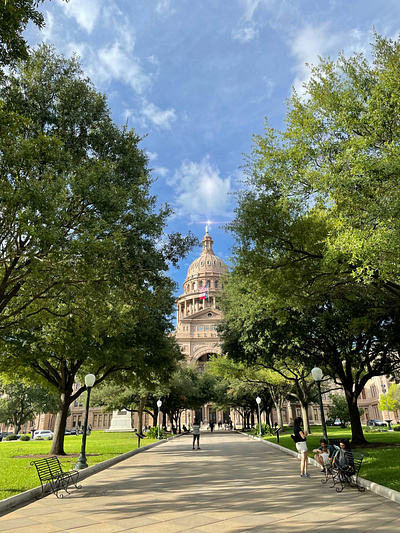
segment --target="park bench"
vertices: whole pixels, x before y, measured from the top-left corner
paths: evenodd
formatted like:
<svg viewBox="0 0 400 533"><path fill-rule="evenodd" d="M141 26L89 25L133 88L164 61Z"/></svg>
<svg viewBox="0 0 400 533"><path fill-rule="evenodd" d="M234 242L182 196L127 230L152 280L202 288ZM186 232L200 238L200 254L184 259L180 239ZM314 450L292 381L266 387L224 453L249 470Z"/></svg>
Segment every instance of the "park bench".
<svg viewBox="0 0 400 533"><path fill-rule="evenodd" d="M69 495L68 489L69 485L74 485L78 490L82 487L77 485L79 473L77 470L72 470L67 472L63 471L59 460L57 456L51 456L53 457L44 458L31 462L31 465L34 465L37 471L41 483L42 491L38 498L39 499L44 495L46 486L50 489L50 492L54 493L57 498L62 498L63 494L59 495L58 491L63 490Z"/></svg>
<svg viewBox="0 0 400 533"><path fill-rule="evenodd" d="M356 488L361 492L365 491L365 487L361 486L358 482L359 473L362 465L363 459L367 454L353 451L344 452L347 464L341 465L334 461L333 464L326 466L325 478L321 480L322 483L326 483L330 480L334 481L332 487L335 487L337 492L343 491L344 486L348 485Z"/></svg>

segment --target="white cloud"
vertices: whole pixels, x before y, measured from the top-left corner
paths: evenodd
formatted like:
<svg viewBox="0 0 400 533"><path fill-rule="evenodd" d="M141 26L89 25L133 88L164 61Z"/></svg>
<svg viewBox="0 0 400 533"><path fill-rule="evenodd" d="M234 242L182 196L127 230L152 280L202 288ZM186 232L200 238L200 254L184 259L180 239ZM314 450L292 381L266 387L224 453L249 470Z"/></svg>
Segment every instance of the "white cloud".
<svg viewBox="0 0 400 533"><path fill-rule="evenodd" d="M175 173L171 179L167 180L167 184L174 188L176 192L175 201L177 214L181 216L189 216L192 220L196 220L199 216L204 217L212 217L216 215L222 216L228 214L230 206L231 177L223 179L220 175L220 170L211 164L209 157L206 157L199 163L188 161L183 162L180 168Z"/></svg>
<svg viewBox="0 0 400 533"><path fill-rule="evenodd" d="M261 6L272 9L274 8L275 0L238 0L243 9L243 13L238 23L237 27L232 30L232 36L234 40L237 40L242 43L246 43L255 39L259 35L258 26L258 21L255 20L255 13L258 7ZM279 6L275 9L279 9Z"/></svg>
<svg viewBox="0 0 400 533"><path fill-rule="evenodd" d="M241 27L234 29L233 28L232 35L234 40L238 40L239 42L244 43L254 40L254 38L258 35L258 31L256 29L254 24L249 24L245 27Z"/></svg>
<svg viewBox="0 0 400 533"><path fill-rule="evenodd" d="M145 101L142 106L141 113L145 120L145 124L148 120L158 129L163 130L170 130L173 122L175 122L176 118L175 110L172 108L164 110L161 109L154 104Z"/></svg>
<svg viewBox="0 0 400 533"><path fill-rule="evenodd" d="M61 0L57 0L58 4L62 5L67 16L71 18L75 18L79 25L83 28L90 34L93 30L99 16L103 2L102 0L71 0L67 3Z"/></svg>
<svg viewBox="0 0 400 533"><path fill-rule="evenodd" d="M159 1L158 1L155 9L156 13L161 16L169 16L175 12L171 7L171 0L161 0Z"/></svg>
<svg viewBox="0 0 400 533"><path fill-rule="evenodd" d="M164 178L168 175L169 171L167 168L163 167L155 167L153 170L154 174L156 174L156 175Z"/></svg>
<svg viewBox="0 0 400 533"><path fill-rule="evenodd" d="M146 74L143 69L140 60L135 56L127 51L117 42L112 45L101 49L98 52L97 60L92 65L91 79L97 78L102 82L109 82L113 80L118 80L128 84L140 95L150 85L151 81L150 75Z"/></svg>
<svg viewBox="0 0 400 533"><path fill-rule="evenodd" d="M369 44L372 40L372 31L362 32L357 29L351 29L348 33L340 32L335 33L328 24L318 26L306 25L295 35L293 39L287 40L292 54L296 58L296 63L293 69L295 76L293 84L297 92L301 94L303 91L303 84L307 82L310 75L310 71L306 63L315 65L319 63L319 57L325 58L329 56L334 60L338 57L338 52L342 50L347 55L355 54L353 52L361 52L368 56L370 52L370 48Z"/></svg>
<svg viewBox="0 0 400 533"><path fill-rule="evenodd" d="M146 154L149 159L150 162L157 160L159 156L157 152L151 152L147 150L146 149Z"/></svg>

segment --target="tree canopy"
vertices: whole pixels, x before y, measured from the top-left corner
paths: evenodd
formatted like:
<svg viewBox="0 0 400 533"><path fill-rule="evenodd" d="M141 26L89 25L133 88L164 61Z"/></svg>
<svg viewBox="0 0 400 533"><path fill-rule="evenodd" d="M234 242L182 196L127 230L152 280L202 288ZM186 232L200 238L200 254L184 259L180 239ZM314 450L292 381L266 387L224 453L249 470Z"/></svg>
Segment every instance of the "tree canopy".
<svg viewBox="0 0 400 533"><path fill-rule="evenodd" d="M376 35L372 49L373 61L369 62L362 54L346 58L342 53L337 61L323 60L311 69L310 79L305 85L303 94L293 93L289 99L285 131L279 131L267 123L264 135L255 136L253 150L247 161L247 188L240 194L236 217L230 227L237 239L235 254L239 265L248 268L273 290L277 298L284 298L294 305L305 305L308 301L343 298L345 289L352 293L365 286L384 295L386 306L399 305L400 225L396 214L399 208L398 183L400 156L399 147L400 129L398 120L399 108L400 73L398 67L400 44Z"/></svg>
<svg viewBox="0 0 400 533"><path fill-rule="evenodd" d="M356 399L371 376L397 372L399 367L400 225L396 213L400 208L398 175L400 156L399 100L400 74L398 67L400 43L375 35L371 62L360 54L347 58L341 53L337 61L325 60L310 68L310 78L301 94L294 92L288 101L285 130L281 131L266 123L264 135L255 136L252 152L246 162L246 187L239 193L235 219L229 226L235 237L233 283L237 283L235 296L232 290L223 304L225 315L225 341L237 358L248 360L260 358L275 368L284 361L293 366L296 359L310 370L315 363L344 388L352 422L353 442L364 441Z"/></svg>
<svg viewBox="0 0 400 533"><path fill-rule="evenodd" d="M90 370L96 375L98 384L111 373L122 369L146 375L167 373L180 357L179 350L169 336L172 326L170 317L174 309L174 283L168 275L169 266L178 262L196 241L191 235L165 234L165 226L171 211L168 206L156 207L156 198L149 193L152 182L145 152L139 148L140 139L133 129L118 126L111 118L106 99L84 75L76 58L67 59L56 55L51 47L39 46L0 87L0 210L2 218L0 226L0 331L1 345L0 366L4 371L23 374L28 372L48 381L61 394L52 453L63 453L62 442L68 406L85 388L72 393L73 381Z"/></svg>
<svg viewBox="0 0 400 533"><path fill-rule="evenodd" d="M38 413L56 413L58 406L58 398L54 391L48 389L41 384L32 384L20 382L0 382L0 423L12 424L14 429L14 433L18 434L21 428L25 423L33 421Z"/></svg>

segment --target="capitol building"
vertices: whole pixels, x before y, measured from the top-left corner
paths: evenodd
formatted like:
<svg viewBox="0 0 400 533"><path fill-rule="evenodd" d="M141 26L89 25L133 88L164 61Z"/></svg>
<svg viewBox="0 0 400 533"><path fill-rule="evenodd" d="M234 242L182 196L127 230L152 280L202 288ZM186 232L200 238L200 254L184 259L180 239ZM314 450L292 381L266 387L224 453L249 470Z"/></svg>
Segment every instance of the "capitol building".
<svg viewBox="0 0 400 533"><path fill-rule="evenodd" d="M218 326L222 319L222 313L218 308L217 299L223 289L223 278L228 272L228 268L224 261L217 257L213 250L213 241L206 226L206 233L201 242L203 248L200 256L189 266L186 278L183 284L184 293L177 298L177 323L175 333L175 337L185 357L187 364L198 367L199 373L203 371L205 365L211 356L221 354L221 341L217 331ZM224 420L224 413L213 413L211 403L203 406L202 411L197 413L203 423L207 423L212 420ZM189 418L190 413L186 413L182 421L188 424L194 420Z"/></svg>

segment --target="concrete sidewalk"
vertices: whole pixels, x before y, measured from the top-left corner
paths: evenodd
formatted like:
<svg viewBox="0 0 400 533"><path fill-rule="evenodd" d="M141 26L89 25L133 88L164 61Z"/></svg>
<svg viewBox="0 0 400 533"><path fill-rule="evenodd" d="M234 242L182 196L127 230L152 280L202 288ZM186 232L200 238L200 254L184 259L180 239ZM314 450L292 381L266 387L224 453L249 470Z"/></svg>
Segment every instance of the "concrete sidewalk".
<svg viewBox="0 0 400 533"><path fill-rule="evenodd" d="M191 450L191 436L183 436L134 456L83 481L83 488L60 500L52 495L14 511L0 518L0 531L49 533L61 531L77 533L108 533L124 531L142 532L210 532L215 533L242 532L304 532L313 531L323 533L342 531L391 533L400 529L400 505L367 491L363 493L347 487L341 494L320 483L321 475L317 468L309 467L310 478L300 478L299 460L255 440L231 432L216 432L201 434L201 450Z"/></svg>

